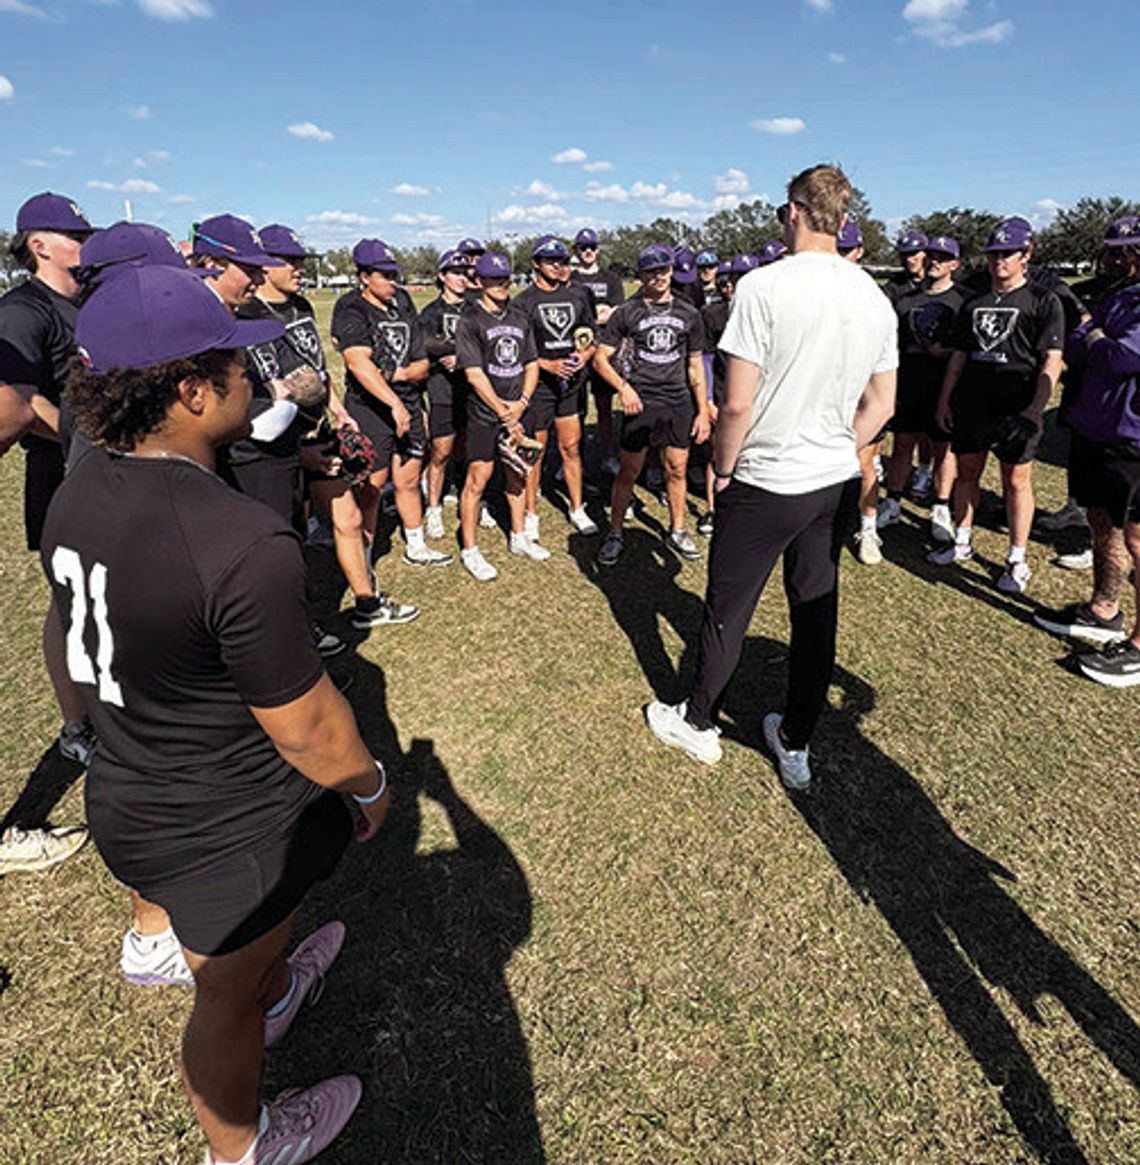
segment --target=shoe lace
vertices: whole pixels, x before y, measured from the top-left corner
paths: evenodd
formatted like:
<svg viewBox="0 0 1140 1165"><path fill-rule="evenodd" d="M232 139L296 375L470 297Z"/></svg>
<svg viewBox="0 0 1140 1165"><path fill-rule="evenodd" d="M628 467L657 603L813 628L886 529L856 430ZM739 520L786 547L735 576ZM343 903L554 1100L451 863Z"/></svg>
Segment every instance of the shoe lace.
<svg viewBox="0 0 1140 1165"><path fill-rule="evenodd" d="M268 1133L274 1137L288 1137L309 1132L317 1121L317 1107L309 1090L291 1089L279 1094L269 1105L270 1119Z"/></svg>

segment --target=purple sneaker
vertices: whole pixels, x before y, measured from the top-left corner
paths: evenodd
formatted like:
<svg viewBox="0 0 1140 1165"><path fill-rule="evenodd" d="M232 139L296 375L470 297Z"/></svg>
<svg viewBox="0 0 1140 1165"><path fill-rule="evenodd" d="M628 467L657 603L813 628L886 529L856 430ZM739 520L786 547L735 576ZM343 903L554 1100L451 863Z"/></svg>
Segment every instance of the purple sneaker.
<svg viewBox="0 0 1140 1165"><path fill-rule="evenodd" d="M278 1015L266 1018L266 1047L271 1047L284 1036L306 999L317 1002L323 989L324 975L335 960L343 944L346 933L344 923L333 921L320 928L301 942L288 959L293 975L293 996L288 1006Z"/></svg>

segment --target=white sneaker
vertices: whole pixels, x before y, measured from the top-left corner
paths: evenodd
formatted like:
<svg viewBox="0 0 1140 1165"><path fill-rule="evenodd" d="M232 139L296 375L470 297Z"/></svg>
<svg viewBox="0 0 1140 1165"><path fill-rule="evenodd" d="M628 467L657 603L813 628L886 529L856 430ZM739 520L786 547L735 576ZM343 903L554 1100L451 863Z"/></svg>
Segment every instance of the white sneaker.
<svg viewBox="0 0 1140 1165"><path fill-rule="evenodd" d="M879 504L876 519L876 527L880 529L898 523L901 516L901 506L897 499L889 497L882 500Z"/></svg>
<svg viewBox="0 0 1140 1165"><path fill-rule="evenodd" d="M402 560L406 565L429 566L449 566L453 560L453 555L430 547L425 544L414 548L410 545L405 548Z"/></svg>
<svg viewBox="0 0 1140 1165"><path fill-rule="evenodd" d="M781 739L780 729L782 722L782 714L770 713L763 718L763 732L765 740L776 759L780 778L785 787L794 791L801 791L810 787L811 779L808 747L798 750L788 748Z"/></svg>
<svg viewBox="0 0 1140 1165"><path fill-rule="evenodd" d="M462 549L461 554L461 561L463 566L476 581L487 582L494 580L498 573L497 569L484 558L479 548L475 547L470 549Z"/></svg>
<svg viewBox="0 0 1140 1165"><path fill-rule="evenodd" d="M934 542L946 544L955 542L955 534L952 517L948 505L935 504L931 509L930 524L931 536Z"/></svg>
<svg viewBox="0 0 1140 1165"><path fill-rule="evenodd" d="M1094 562L1093 552L1091 548L1083 551L1058 555L1054 561L1055 565L1063 569L1081 571L1092 569Z"/></svg>
<svg viewBox="0 0 1140 1165"><path fill-rule="evenodd" d="M524 523L524 532L526 536L534 542L538 542L540 537L539 532L539 518L537 513L525 512Z"/></svg>
<svg viewBox="0 0 1140 1165"><path fill-rule="evenodd" d="M442 506L427 507L425 514L425 531L426 537L436 540L444 537L445 533L442 516Z"/></svg>
<svg viewBox="0 0 1140 1165"><path fill-rule="evenodd" d="M132 927L127 931L122 940L120 966L123 975L130 983L140 986L193 986L193 976L185 960L180 944L171 927L156 936L144 936Z"/></svg>
<svg viewBox="0 0 1140 1165"><path fill-rule="evenodd" d="M723 752L717 729L713 727L702 730L694 727L685 720L687 701L673 706L654 700L646 708L645 712L647 724L655 736L665 744L681 749L694 759L706 764L716 764L721 758Z"/></svg>
<svg viewBox="0 0 1140 1165"><path fill-rule="evenodd" d="M481 504L479 514L478 522L480 527L486 529L493 529L497 528L497 523L485 504Z"/></svg>
<svg viewBox="0 0 1140 1165"><path fill-rule="evenodd" d="M40 871L63 861L79 850L88 838L87 828L80 826L27 829L12 826L0 835L0 874Z"/></svg>
<svg viewBox="0 0 1140 1165"><path fill-rule="evenodd" d="M968 543L955 542L940 549L930 551L927 556L927 561L935 565L946 566L958 562L968 561L973 558L973 552L972 545Z"/></svg>
<svg viewBox="0 0 1140 1165"><path fill-rule="evenodd" d="M857 558L863 565L876 565L882 563L881 539L876 530L868 528L863 528L855 536Z"/></svg>
<svg viewBox="0 0 1140 1165"><path fill-rule="evenodd" d="M510 552L515 555L525 557L535 561L544 561L550 558L550 551L543 547L525 533L511 533L509 544Z"/></svg>
<svg viewBox="0 0 1140 1165"><path fill-rule="evenodd" d="M1005 568L997 581L997 588L1005 593L1024 593L1032 572L1026 562L1022 560L1017 562L1006 562Z"/></svg>
<svg viewBox="0 0 1140 1165"><path fill-rule="evenodd" d="M599 531L598 526L589 516L584 506L570 512L569 519L570 523L576 531L584 535L596 535Z"/></svg>

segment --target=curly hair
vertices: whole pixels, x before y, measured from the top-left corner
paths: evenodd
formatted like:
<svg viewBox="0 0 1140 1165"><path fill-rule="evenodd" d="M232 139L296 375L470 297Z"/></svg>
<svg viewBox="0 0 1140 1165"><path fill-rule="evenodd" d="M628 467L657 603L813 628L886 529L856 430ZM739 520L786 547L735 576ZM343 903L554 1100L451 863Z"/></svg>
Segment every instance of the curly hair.
<svg viewBox="0 0 1140 1165"><path fill-rule="evenodd" d="M229 364L238 356L232 350L213 350L197 355L146 368L113 368L105 373L97 373L86 367L78 356L73 360L63 397L75 414L78 426L95 442L121 452L131 452L144 437L161 427L171 406L178 398L178 385L186 379L208 380L220 398L227 394L225 379Z"/></svg>

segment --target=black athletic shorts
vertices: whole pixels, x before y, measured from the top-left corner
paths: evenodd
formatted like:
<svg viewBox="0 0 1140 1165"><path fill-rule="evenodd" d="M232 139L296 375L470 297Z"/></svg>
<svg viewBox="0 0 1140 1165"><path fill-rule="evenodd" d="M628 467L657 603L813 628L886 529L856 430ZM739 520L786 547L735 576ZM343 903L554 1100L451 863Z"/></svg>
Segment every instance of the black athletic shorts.
<svg viewBox="0 0 1140 1165"><path fill-rule="evenodd" d="M428 435L432 440L452 436L463 431L467 423L467 391L464 387L449 387L445 388L433 388L429 393Z"/></svg>
<svg viewBox="0 0 1140 1165"><path fill-rule="evenodd" d="M64 452L58 443L38 438L27 438L25 446L25 470L24 513L26 542L29 550L36 551L40 548L40 541L47 510L54 493L64 478Z"/></svg>
<svg viewBox="0 0 1140 1165"><path fill-rule="evenodd" d="M466 437L466 458L468 462L480 461L489 462L497 460L498 436L503 424L480 402L472 402L467 418ZM528 408L524 413L522 419L523 428L527 435L533 437L538 430L535 428L532 408Z"/></svg>
<svg viewBox="0 0 1140 1165"><path fill-rule="evenodd" d="M1109 445L1091 442L1072 429L1072 441L1069 468L1070 493L1081 506L1099 509L1108 514L1115 528L1122 528L1127 523L1140 523L1140 446L1127 443Z"/></svg>
<svg viewBox="0 0 1140 1165"><path fill-rule="evenodd" d="M404 461L424 458L427 442L422 404L411 397L400 397L410 415L410 429L401 437L397 437L390 409L374 398L366 399L352 391L346 398L347 410L373 445L376 453L374 472L389 468L394 454L399 454Z"/></svg>
<svg viewBox="0 0 1140 1165"><path fill-rule="evenodd" d="M688 449L691 443L691 431L694 419L694 408L691 398L675 402L647 400L643 397L643 411L635 415L623 414L620 441L620 449L629 452L640 452L652 447L668 447Z"/></svg>
<svg viewBox="0 0 1140 1165"><path fill-rule="evenodd" d="M534 392L526 415L530 417L534 432L548 431L556 418L562 418L577 415L581 412L582 390L582 381L571 381L555 384L540 378Z"/></svg>
<svg viewBox="0 0 1140 1165"><path fill-rule="evenodd" d="M940 438L932 436L936 428L934 418L940 391L934 384L899 384L896 402L895 412L889 425L892 432L908 434L925 434L936 440L946 440L945 436Z"/></svg>
<svg viewBox="0 0 1140 1165"><path fill-rule="evenodd" d="M974 454L992 451L1001 463L1009 465L1024 464L1034 460L1042 436L1043 426L1039 418L1035 434L1029 437L1007 438L1002 427L1014 416L1018 415L1032 403L1035 384L1025 380L1020 391L1007 385L993 388L986 392L955 392L951 399L952 429L952 449L955 454Z"/></svg>

